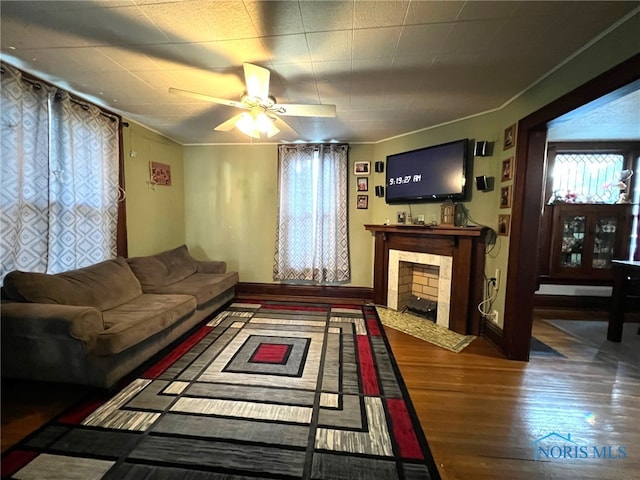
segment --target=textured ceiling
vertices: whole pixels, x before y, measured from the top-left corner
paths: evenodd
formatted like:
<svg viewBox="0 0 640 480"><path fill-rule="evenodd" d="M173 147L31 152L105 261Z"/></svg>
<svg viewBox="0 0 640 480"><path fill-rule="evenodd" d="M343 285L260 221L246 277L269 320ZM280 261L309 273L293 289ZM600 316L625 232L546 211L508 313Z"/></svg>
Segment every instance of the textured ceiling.
<svg viewBox="0 0 640 480"><path fill-rule="evenodd" d="M424 1L205 1L105 0L76 2L0 1L2 59L96 102L184 144L209 143L248 143L252 140L236 130L216 133L212 128L238 113L238 109L169 94L169 86L238 101L245 90L241 64L248 61L271 69L271 92L280 103L336 104L337 118L286 118L299 134L283 132L271 141L323 141L374 142L499 108L618 22L624 21L640 8L640 2Z"/></svg>

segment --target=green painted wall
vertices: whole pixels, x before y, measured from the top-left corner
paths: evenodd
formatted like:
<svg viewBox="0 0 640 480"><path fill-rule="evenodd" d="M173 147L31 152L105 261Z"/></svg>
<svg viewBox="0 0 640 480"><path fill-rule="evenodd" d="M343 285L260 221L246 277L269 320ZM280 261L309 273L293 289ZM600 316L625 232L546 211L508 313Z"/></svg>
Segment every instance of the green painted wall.
<svg viewBox="0 0 640 480"><path fill-rule="evenodd" d="M470 157L472 173L469 178L471 193L470 201L464 203L470 218L468 225L485 225L497 231L499 214L511 214L511 209L499 209L499 195L501 186L513 185L512 180L501 184L500 179L502 160L514 155L514 148L504 151L502 147L502 137L504 130L509 124L504 124L497 113L491 113L472 118L387 141L376 145L374 158L385 162L387 155L466 138L476 141L487 141L493 143L493 155L488 157ZM383 223L388 219L394 224L398 211L411 211L413 217L424 214L426 223L440 222L440 203L427 203L408 205L387 205L383 199L376 198L373 205L373 223ZM497 236L494 243L487 246L487 254L485 260L485 271L488 278L494 276L495 269L500 268L505 274L508 256L509 236ZM495 178L493 191L481 192L476 189L474 180L479 174ZM493 306L499 313L499 324L504 306L504 288L500 288ZM375 174L375 183L385 183L385 173Z"/></svg>
<svg viewBox="0 0 640 480"><path fill-rule="evenodd" d="M123 127L123 148L125 168L125 180L128 252L130 257L154 254L180 245L185 242L185 195L183 165L183 146L130 121L128 127ZM154 186L149 183L150 177L149 162L153 161L171 165L172 186Z"/></svg>
<svg viewBox="0 0 640 480"><path fill-rule="evenodd" d="M195 257L205 259L221 259L227 261L228 268L239 271L241 282L273 283L272 275L277 217L278 193L277 188L278 156L276 144L257 144L253 145L185 146L185 181L188 186L185 199L186 217L186 241ZM350 180L349 219L352 273L351 285L368 286L372 285L372 273L370 235L361 226L369 222L371 210L356 210L356 185L353 173L353 161L371 161L373 145L353 145L350 149ZM371 184L368 195L373 196Z"/></svg>
<svg viewBox="0 0 640 480"><path fill-rule="evenodd" d="M277 146L273 144L198 146L184 146L184 188L178 185L182 177L182 158L179 146L148 131L134 125L129 139L125 138L125 153L132 147L139 153L135 159L127 157L127 203L130 249L132 255L151 253L185 241L196 258L227 260L230 269L239 271L241 281L271 283L277 210ZM513 182L500 183L501 162L515 153L513 149L503 151L502 140L505 128L640 51L640 15L635 15L499 110L375 144L350 145L349 219L353 286L372 286L373 238L363 227L366 223L383 223L387 218L393 222L400 206L388 206L373 193L375 185L384 185L384 173L373 173L373 162L386 159L386 155L464 138L494 142L493 157L475 157L472 177L483 175L496 178L493 192L478 192L472 184L472 199L467 204L473 222L497 229L498 215L511 213L510 209L499 209L499 189ZM502 269L502 286L493 307L499 312L499 322L502 326L509 237L502 236L487 254L486 274L491 277L496 268ZM175 188L150 190L147 185L148 163L151 159L175 165ZM352 166L355 161L371 161L372 172L369 176L369 209L356 209L356 184ZM412 215L424 214L426 221L439 221L439 204L412 205Z"/></svg>

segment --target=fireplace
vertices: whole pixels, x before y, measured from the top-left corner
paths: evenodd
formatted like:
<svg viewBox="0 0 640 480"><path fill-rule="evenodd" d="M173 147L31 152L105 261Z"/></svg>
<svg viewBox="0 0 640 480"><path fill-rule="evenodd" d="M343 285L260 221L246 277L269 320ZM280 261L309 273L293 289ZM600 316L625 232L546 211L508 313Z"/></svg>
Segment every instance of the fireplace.
<svg viewBox="0 0 640 480"><path fill-rule="evenodd" d="M407 304L412 295L437 302L438 306L436 318L436 324L449 328L449 319L451 288L451 277L453 261L452 257L432 254L389 249L388 271L387 306L393 309L402 310Z"/></svg>
<svg viewBox="0 0 640 480"><path fill-rule="evenodd" d="M429 265L400 261L399 265L398 284L398 310L405 309L410 312L424 317L434 322L436 321L439 284L439 267L433 265Z"/></svg>
<svg viewBox="0 0 640 480"><path fill-rule="evenodd" d="M394 308L398 307L398 277L402 263L419 264L438 268L438 309L436 323L445 326L458 333L479 335L481 318L477 306L483 299L483 279L485 255L485 244L484 239L487 229L483 227L426 226L366 225L364 227L375 235L373 302Z"/></svg>

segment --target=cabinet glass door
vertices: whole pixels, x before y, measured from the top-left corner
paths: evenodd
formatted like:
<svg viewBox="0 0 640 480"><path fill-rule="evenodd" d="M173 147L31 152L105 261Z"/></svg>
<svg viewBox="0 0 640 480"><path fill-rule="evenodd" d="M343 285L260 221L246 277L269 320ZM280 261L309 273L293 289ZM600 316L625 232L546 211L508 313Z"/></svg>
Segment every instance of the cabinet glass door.
<svg viewBox="0 0 640 480"><path fill-rule="evenodd" d="M583 265L583 245L586 228L586 216L582 215L569 215L563 218L563 227L562 250L560 258L560 266L564 268L581 268Z"/></svg>
<svg viewBox="0 0 640 480"><path fill-rule="evenodd" d="M607 268L611 268L611 261L615 253L616 239L616 233L618 225L618 221L617 217L602 217L597 219L592 263L592 267L600 269Z"/></svg>

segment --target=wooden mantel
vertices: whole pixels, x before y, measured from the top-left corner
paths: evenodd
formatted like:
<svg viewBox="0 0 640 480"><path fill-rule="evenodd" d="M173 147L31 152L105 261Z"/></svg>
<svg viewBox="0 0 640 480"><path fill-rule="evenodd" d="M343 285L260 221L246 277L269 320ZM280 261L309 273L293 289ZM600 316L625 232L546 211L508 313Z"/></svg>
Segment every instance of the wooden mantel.
<svg viewBox="0 0 640 480"><path fill-rule="evenodd" d="M459 333L476 335L480 334L481 316L476 306L483 300L485 249L485 235L488 228L480 227L428 226L412 225L378 225L366 224L365 229L371 231L375 237L374 270L374 303L387 305L389 250L397 250L432 254L452 257L452 287L449 318L449 328Z"/></svg>

